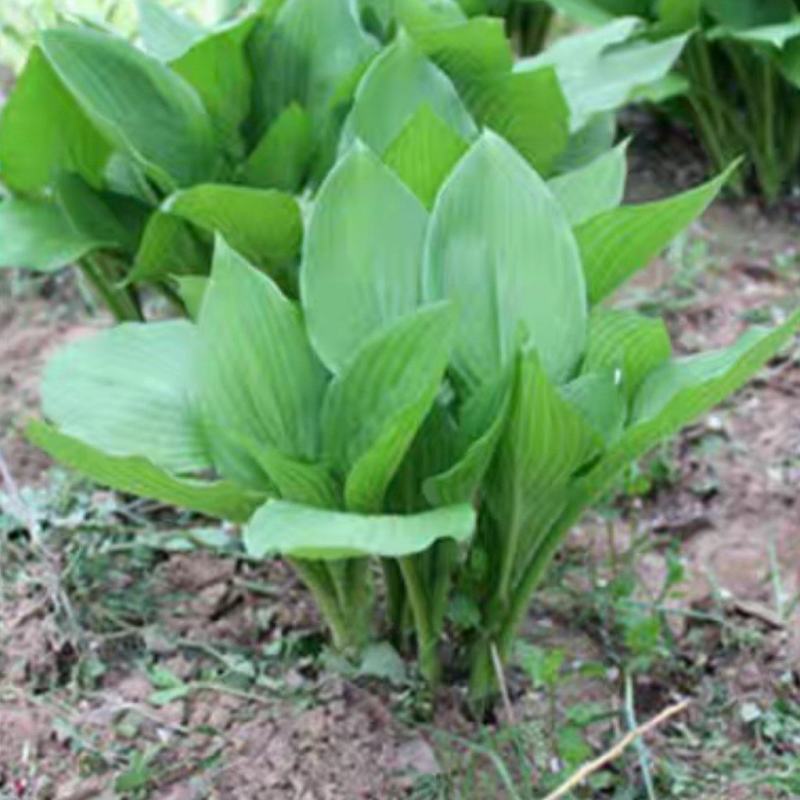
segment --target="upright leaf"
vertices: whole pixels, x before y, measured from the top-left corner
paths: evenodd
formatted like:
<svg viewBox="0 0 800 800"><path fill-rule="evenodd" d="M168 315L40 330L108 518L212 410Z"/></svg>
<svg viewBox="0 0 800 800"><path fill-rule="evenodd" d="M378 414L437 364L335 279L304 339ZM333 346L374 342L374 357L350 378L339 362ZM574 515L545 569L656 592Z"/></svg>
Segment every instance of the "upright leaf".
<svg viewBox="0 0 800 800"><path fill-rule="evenodd" d="M582 258L590 302L597 303L612 292L638 270L644 267L680 232L708 207L737 165L733 166L712 180L694 189L663 200L645 204L624 206L602 213L579 226L575 232Z"/></svg>
<svg viewBox="0 0 800 800"><path fill-rule="evenodd" d="M42 192L60 170L78 173L94 187L100 186L104 166L109 156L110 148L106 141L63 85L38 47L31 50L27 63L3 109L0 118L0 179L13 191L29 194Z"/></svg>
<svg viewBox="0 0 800 800"><path fill-rule="evenodd" d="M195 91L182 79L161 63L139 51L123 40L110 35L86 29L66 28L46 31L41 36L43 52L60 79L98 129L117 147L135 157L158 182L166 186L189 185L211 177L217 164L211 123Z"/></svg>
<svg viewBox="0 0 800 800"><path fill-rule="evenodd" d="M240 158L243 154L243 142L240 129L250 111L252 94L253 80L245 45L256 21L255 17L251 15L223 26L198 39L179 57L171 61L170 67L196 90L210 116L219 141L233 158Z"/></svg>
<svg viewBox="0 0 800 800"><path fill-rule="evenodd" d="M199 350L196 330L184 320L144 324L124 324L72 344L60 351L49 361L42 384L42 406L45 414L63 434L77 438L86 444L113 456L143 456L158 467L174 473L189 473L207 469L211 466L197 403Z"/></svg>
<svg viewBox="0 0 800 800"><path fill-rule="evenodd" d="M205 292L198 323L204 352L201 374L201 394L214 461L223 475L256 488L264 485L264 473L243 442L259 448L273 448L283 455L298 460L315 461L319 444L318 419L326 378L308 343L300 310L286 298L269 278L255 269L220 238L217 242L211 278Z"/></svg>
<svg viewBox="0 0 800 800"><path fill-rule="evenodd" d="M205 32L201 26L164 5L160 0L136 0L139 14L139 31L144 49L157 58L166 62L178 57L185 53Z"/></svg>
<svg viewBox="0 0 800 800"><path fill-rule="evenodd" d="M271 25L254 41L251 54L256 81L255 92L258 132L262 133L291 102L297 102L309 112L316 126L320 125L328 113L330 103L341 83L376 52L378 43L361 28L354 0L327 0L323 4L313 0L285 0Z"/></svg>
<svg viewBox="0 0 800 800"><path fill-rule="evenodd" d="M590 315L588 346L582 369L584 373L609 370L619 373L619 382L630 399L634 396L649 373L671 356L671 341L666 327L661 319L648 318L631 311L597 308Z"/></svg>
<svg viewBox="0 0 800 800"><path fill-rule="evenodd" d="M507 143L489 131L480 138L454 170L441 191L434 208L426 246L423 283L427 299L452 299L460 315L453 359L455 370L468 385L477 386L497 376L515 357L521 336L527 337L540 354L547 373L556 381L562 381L573 371L584 348L586 317L585 287L577 248L566 218L544 182Z"/></svg>
<svg viewBox="0 0 800 800"><path fill-rule="evenodd" d="M298 192L302 186L310 165L314 149L312 125L308 113L294 102L283 111L266 131L244 164L242 176L243 182L251 186L262 188L273 188L288 192Z"/></svg>
<svg viewBox="0 0 800 800"><path fill-rule="evenodd" d="M455 505L417 514L405 515L367 515L315 509L307 506L280 501L269 501L256 513L244 531L244 541L248 554L257 558L273 553L301 559L341 559L374 555L396 558L426 551L436 540L447 539L463 542L470 538L475 528L475 511L468 505Z"/></svg>
<svg viewBox="0 0 800 800"><path fill-rule="evenodd" d="M423 105L427 105L463 138L470 139L477 135L477 128L448 77L423 54L409 36L402 32L397 39L374 60L359 84L351 111L342 133L341 148L346 149L356 137L365 142L378 154L382 154L416 111Z"/></svg>
<svg viewBox="0 0 800 800"><path fill-rule="evenodd" d="M549 187L564 210L570 223L574 227L603 212L618 207L623 198L627 173L626 151L627 141L595 159L585 166L549 180Z"/></svg>
<svg viewBox="0 0 800 800"><path fill-rule="evenodd" d="M171 277L187 275L202 275L208 272L210 261L210 250L196 237L187 223L177 216L157 210L149 219L143 233L139 248L136 253L133 268L127 278L127 283L156 282Z"/></svg>
<svg viewBox="0 0 800 800"><path fill-rule="evenodd" d="M339 373L353 357L366 338L414 310L420 303L419 287L422 252L427 221L425 209L408 188L367 148L357 144L329 175L318 195L306 236L300 277L302 302L305 310L310 338L321 359L332 372Z"/></svg>
<svg viewBox="0 0 800 800"><path fill-rule="evenodd" d="M445 304L436 304L419 310L371 337L358 352L347 368L331 383L325 400L322 419L324 448L327 459L345 478L345 500L347 509L370 512L380 509L386 489L436 396L448 361L453 323L451 309Z"/></svg>
<svg viewBox="0 0 800 800"><path fill-rule="evenodd" d="M500 563L497 570L498 592L501 597L508 592L517 573L523 570L529 556L567 505L567 488L574 473L600 451L603 442L579 413L550 382L536 353L530 352L519 357L507 424L498 449L497 457L489 477L489 501L493 514L499 523L498 533L503 539Z"/></svg>
<svg viewBox="0 0 800 800"><path fill-rule="evenodd" d="M556 73L551 67L536 70L492 75L472 82L465 91L469 106L480 123L498 133L513 145L537 171L545 175L551 172L557 158L565 149L569 141L570 112Z"/></svg>
<svg viewBox="0 0 800 800"><path fill-rule="evenodd" d="M549 65L555 68L571 111L571 130L576 131L585 125L594 114L616 109L630 99L635 90L662 79L669 71L678 58L686 42L685 34L655 42L640 40L626 42L640 22L634 18L623 18L595 30L563 38L539 55L519 62L515 69L522 71L535 70Z"/></svg>
<svg viewBox="0 0 800 800"><path fill-rule="evenodd" d="M209 233L219 233L246 258L259 266L281 265L294 259L299 253L302 234L302 225L298 203L290 195L271 189L259 189L223 184L201 184L171 195L162 206L163 211L185 220Z"/></svg>
<svg viewBox="0 0 800 800"><path fill-rule="evenodd" d="M383 157L385 162L420 199L427 209L431 209L438 191L444 180L468 148L468 144L426 104L419 108L388 147Z"/></svg>

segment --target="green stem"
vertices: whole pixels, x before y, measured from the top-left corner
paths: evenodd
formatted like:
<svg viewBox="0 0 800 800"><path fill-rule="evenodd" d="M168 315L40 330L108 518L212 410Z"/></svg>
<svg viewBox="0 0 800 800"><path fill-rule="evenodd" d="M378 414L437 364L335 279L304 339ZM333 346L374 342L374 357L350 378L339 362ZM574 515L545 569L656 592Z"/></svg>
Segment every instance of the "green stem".
<svg viewBox="0 0 800 800"><path fill-rule="evenodd" d="M391 559L383 558L381 562L386 590L387 615L389 622L389 638L401 651L403 642L405 598L406 597L402 574L397 563Z"/></svg>
<svg viewBox="0 0 800 800"><path fill-rule="evenodd" d="M438 640L443 630L448 598L449 598L453 571L458 558L458 545L453 539L441 539L434 544L433 551L433 560L434 566L432 583L431 612L432 627Z"/></svg>
<svg viewBox="0 0 800 800"><path fill-rule="evenodd" d="M352 630L348 623L339 604L331 576L324 564L296 559L291 559L290 563L311 593L330 631L335 649L344 652L352 647L351 634Z"/></svg>
<svg viewBox="0 0 800 800"><path fill-rule="evenodd" d="M79 262L79 267L89 283L117 322L134 321L140 321L144 320L135 292L132 287L120 288L114 280L108 276L99 258L95 256L87 256Z"/></svg>
<svg viewBox="0 0 800 800"><path fill-rule="evenodd" d="M432 687L436 686L440 678L441 668L438 651L438 637L432 623L431 610L424 584L420 574L418 562L416 556L407 556L399 559L399 565L405 584L414 620L417 639L418 655L421 673Z"/></svg>

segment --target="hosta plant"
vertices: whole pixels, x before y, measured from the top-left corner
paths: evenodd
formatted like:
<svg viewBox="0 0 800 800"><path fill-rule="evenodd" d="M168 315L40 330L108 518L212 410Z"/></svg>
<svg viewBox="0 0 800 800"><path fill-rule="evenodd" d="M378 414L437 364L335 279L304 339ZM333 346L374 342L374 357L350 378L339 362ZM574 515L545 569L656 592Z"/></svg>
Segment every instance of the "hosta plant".
<svg viewBox="0 0 800 800"><path fill-rule="evenodd" d="M773 329L753 328L728 349L675 358L662 320L610 308L603 302L709 204L726 175L686 193L647 205L620 206L626 171L623 145L580 169L546 182L507 141L487 129L470 142L426 106L381 155L357 137L327 177L310 214L299 275L299 302L218 237L211 276L199 298L196 321L129 323L70 345L51 360L42 383L44 422L32 422L28 436L58 460L111 487L243 525L243 546L252 558L285 556L312 591L337 647L354 653L371 635L389 636L401 647L415 646L422 673L434 684L442 675L440 643L451 636L452 668L468 671L474 700L493 692L493 654L506 660L525 609L569 529L628 464L738 388L794 334L800 313ZM471 624L453 628L446 623L451 602L466 610ZM376 629L375 597L385 598L385 613ZM383 591L374 590L379 565Z"/></svg>
<svg viewBox="0 0 800 800"><path fill-rule="evenodd" d="M681 32L692 34L679 65L678 74L684 85L673 84L683 98L683 103L670 98L666 110L692 122L712 165L718 168L741 155L747 155L747 172L735 185L741 192L749 182L770 202L795 185L800 169L800 7L795 0L625 0L549 0L552 4L588 24L604 24L618 15L635 15L648 20L647 38L655 40Z"/></svg>
<svg viewBox="0 0 800 800"><path fill-rule="evenodd" d="M648 72L639 74L632 63L613 82L614 90L598 92L582 83L600 68L607 40L593 46L597 61L579 75L575 68L563 70L557 54L544 53L539 62L515 64L501 19L467 18L455 0L346 0L265 2L255 11L207 30L149 0L140 0L141 22L138 47L114 34L87 27L66 27L43 31L0 117L0 178L10 196L0 203L0 265L27 267L46 272L76 262L118 320L142 319L140 285L154 285L190 314L210 265L213 236L218 233L293 297L297 291L297 266L302 237L301 208L295 195L318 185L335 159L357 136L386 158L408 158L403 132L414 118L425 116L430 147L456 151L475 139L481 126L489 126L511 142L535 169L546 176L566 170L609 148L613 135L606 116L635 86L663 77L677 54L660 43L647 50Z"/></svg>

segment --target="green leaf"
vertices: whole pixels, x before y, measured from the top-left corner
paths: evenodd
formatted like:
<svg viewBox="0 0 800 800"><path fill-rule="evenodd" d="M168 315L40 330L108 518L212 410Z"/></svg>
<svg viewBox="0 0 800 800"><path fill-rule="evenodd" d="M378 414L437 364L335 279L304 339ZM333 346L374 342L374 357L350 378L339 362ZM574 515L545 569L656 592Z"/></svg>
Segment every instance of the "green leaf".
<svg viewBox="0 0 800 800"><path fill-rule="evenodd" d="M380 509L387 488L436 396L448 362L453 324L452 310L446 303L423 308L401 319L388 329L371 337L358 352L347 368L330 384L322 412L323 443L326 457L342 476L346 476L345 499L347 509L370 512Z"/></svg>
<svg viewBox="0 0 800 800"><path fill-rule="evenodd" d="M48 363L42 383L42 409L63 434L79 439L88 445L115 456L144 456L156 466L175 473L191 473L211 467L197 403L199 353L197 334L192 324L180 320L145 324L128 323L78 341L58 352Z"/></svg>
<svg viewBox="0 0 800 800"><path fill-rule="evenodd" d="M209 279L205 276L187 275L174 278L180 297L186 308L187 313L191 320L196 321L199 317L201 307Z"/></svg>
<svg viewBox="0 0 800 800"><path fill-rule="evenodd" d="M671 344L668 331L663 320L645 317L632 311L597 308L590 314L588 345L582 369L584 373L599 371L619 371L619 382L630 399L634 396L649 373L671 356Z"/></svg>
<svg viewBox="0 0 800 800"><path fill-rule="evenodd" d="M544 182L504 140L486 131L457 166L441 190L433 212L426 245L423 284L427 300L453 299L460 316L452 365L470 387L492 380L503 368L513 362L521 336L525 336L538 349L548 374L560 382L573 371L583 351L587 314L584 283L577 247L565 216Z"/></svg>
<svg viewBox="0 0 800 800"><path fill-rule="evenodd" d="M468 105L480 123L499 134L513 145L537 171L545 175L550 173L557 158L566 147L569 139L569 109L556 73L551 67L541 69L492 76L471 83L465 91Z"/></svg>
<svg viewBox="0 0 800 800"><path fill-rule="evenodd" d="M240 441L248 440L257 448L272 448L287 457L303 461L315 461L319 443L318 416L327 377L310 348L299 309L283 296L276 285L218 237L211 276L202 304L198 324L203 346L201 377L201 394L214 461L221 473L246 485L263 486L264 472Z"/></svg>
<svg viewBox="0 0 800 800"><path fill-rule="evenodd" d="M251 108L253 80L245 45L256 21L255 16L248 16L219 28L193 43L189 49L170 64L171 69L195 89L202 101L211 119L219 141L236 160L242 157L244 145L240 133L240 129Z"/></svg>
<svg viewBox="0 0 800 800"><path fill-rule="evenodd" d="M182 55L205 33L202 27L167 7L157 0L136 0L139 14L139 31L144 49L150 54L163 61L169 61Z"/></svg>
<svg viewBox="0 0 800 800"><path fill-rule="evenodd" d="M407 35L402 31L395 42L384 50L372 63L359 84L351 111L344 125L340 147L343 151L357 138L362 140L381 156L415 112L425 103L464 139L473 139L477 134L477 127L462 102L449 78L425 56Z"/></svg>
<svg viewBox="0 0 800 800"><path fill-rule="evenodd" d="M796 311L784 324L773 329L751 328L730 348L668 361L650 373L635 398L630 423L620 440L608 451L596 467L573 486L571 503L564 524L576 519L582 509L608 488L620 470L652 449L655 445L719 403L746 383L793 336L800 326L800 311Z"/></svg>
<svg viewBox="0 0 800 800"><path fill-rule="evenodd" d="M253 188L221 184L201 184L171 195L162 205L162 210L185 220L209 233L219 233L249 260L260 267L280 266L294 259L299 253L302 234L302 224L299 207L294 198L277 190Z"/></svg>
<svg viewBox="0 0 800 800"><path fill-rule="evenodd" d="M33 421L26 427L26 435L30 442L46 452L53 458L68 467L78 471L99 483L119 491L148 498L213 517L241 523L249 519L253 513L266 499L264 494L249 491L226 481L203 481L178 478L141 457L122 457L109 455L78 440L63 434L43 422Z"/></svg>
<svg viewBox="0 0 800 800"><path fill-rule="evenodd" d="M377 42L361 28L354 3L350 0L327 0L323 3L313 0L287 0L282 5L270 29L254 41L252 49L256 110L260 132L266 129L288 105L296 101L310 113L316 130L325 120L330 104L342 82L377 51Z"/></svg>
<svg viewBox="0 0 800 800"><path fill-rule="evenodd" d="M158 183L165 187L189 185L211 178L216 168L217 160L211 123L195 91L184 81L161 63L137 50L122 39L87 29L67 28L45 31L41 36L43 52L63 83L95 125L109 141L141 163Z"/></svg>
<svg viewBox="0 0 800 800"><path fill-rule="evenodd" d="M497 453L496 461L488 477L489 501L501 540L501 564L497 574L500 596L507 592L516 573L524 569L528 557L566 506L567 488L574 473L600 451L603 442L582 416L558 391L550 381L537 354L533 351L519 356L507 423Z"/></svg>
<svg viewBox="0 0 800 800"><path fill-rule="evenodd" d="M422 253L427 221L425 209L408 188L366 147L357 144L329 175L319 192L308 227L300 275L301 293L310 338L321 359L332 372L339 373L353 357L366 338L417 308L420 303L419 287ZM348 324L341 324L345 314Z"/></svg>
<svg viewBox="0 0 800 800"><path fill-rule="evenodd" d="M555 163L554 172L563 173L579 169L587 165L604 154L612 148L616 138L617 126L616 115L610 111L593 115L589 121L580 129L571 133L566 149L560 154Z"/></svg>
<svg viewBox="0 0 800 800"><path fill-rule="evenodd" d="M545 0L549 5L567 17L584 25L593 26L602 25L613 20L615 15L615 11L610 10L602 3L597 0Z"/></svg>
<svg viewBox="0 0 800 800"><path fill-rule="evenodd" d="M309 169L314 150L312 124L308 113L295 102L286 107L266 131L245 163L242 175L243 182L254 187L265 188L273 188L292 193L297 192L301 189Z"/></svg>
<svg viewBox="0 0 800 800"><path fill-rule="evenodd" d="M623 199L627 172L626 154L628 142L626 141L595 159L585 166L550 180L548 185L565 212L569 223L574 227L603 212L619 206Z"/></svg>
<svg viewBox="0 0 800 800"><path fill-rule="evenodd" d="M433 505L443 505L452 503L472 501L475 493L489 467L507 419L510 402L509 380L504 375L500 380L485 385L466 401L457 433L459 456L455 463L446 470L426 480L424 486L425 495Z"/></svg>
<svg viewBox="0 0 800 800"><path fill-rule="evenodd" d="M177 275L190 275L207 273L210 260L208 249L198 240L187 223L178 217L157 210L150 218L145 228L140 245L135 257L133 270L128 275L127 283L144 282L153 282Z"/></svg>
<svg viewBox="0 0 800 800"><path fill-rule="evenodd" d="M743 29L739 30L726 27L719 27L708 31L707 38L711 41L722 39L731 39L758 44L770 45L780 50L784 48L789 40L800 36L800 17L796 17L786 22Z"/></svg>
<svg viewBox="0 0 800 800"><path fill-rule="evenodd" d="M505 33L503 20L483 17L446 25L423 26L412 32L413 37L426 55L445 71L458 87L463 90L470 82L495 74L509 73L513 64L513 52Z"/></svg>
<svg viewBox="0 0 800 800"><path fill-rule="evenodd" d="M704 10L721 24L734 29L743 29L786 22L796 15L797 11L793 0L703 0Z"/></svg>
<svg viewBox="0 0 800 800"><path fill-rule="evenodd" d="M585 125L594 114L616 109L627 102L636 90L664 77L676 62L686 42L686 35L650 42L644 40L626 41L640 23L635 18L623 18L596 30L562 38L540 55L520 61L514 69L525 71L551 66L555 68L571 111L571 130L576 131Z"/></svg>
<svg viewBox="0 0 800 800"><path fill-rule="evenodd" d="M20 267L43 272L51 272L75 262L91 251L113 243L108 243L89 237L75 229L61 209L56 204L18 199L9 199L0 203L0 267Z"/></svg>
<svg viewBox="0 0 800 800"><path fill-rule="evenodd" d="M132 198L108 192L102 192L93 188L77 174L61 173L56 179L54 188L58 203L74 228L82 233L87 237L132 254L137 251L149 211L148 208Z"/></svg>
<svg viewBox="0 0 800 800"><path fill-rule="evenodd" d="M435 542L441 539L452 539L458 542L468 541L475 529L475 511L468 505L450 506L414 515L366 515L317 509L283 501L270 501L258 510L244 532L245 548L250 556L258 558L274 553L301 559L338 559L375 555L397 558L425 551Z"/></svg>
<svg viewBox="0 0 800 800"><path fill-rule="evenodd" d="M561 396L581 414L584 420L593 430L600 439L607 444L616 441L626 422L628 411L627 403L619 384L617 372L608 369L596 371L585 372L572 381L559 388Z"/></svg>
<svg viewBox="0 0 800 800"><path fill-rule="evenodd" d="M714 179L692 190L652 203L624 206L603 213L580 225L575 231L582 258L590 303L595 304L610 294L637 271L645 266L680 232L702 213L714 199L737 165L734 164Z"/></svg>
<svg viewBox="0 0 800 800"><path fill-rule="evenodd" d="M100 186L104 166L109 156L110 147L60 81L38 47L31 50L27 63L3 109L0 118L0 179L12 190L23 193L38 193L48 186L53 176L62 170L78 173L94 186Z"/></svg>
<svg viewBox="0 0 800 800"><path fill-rule="evenodd" d="M657 6L658 22L657 29L659 33L668 34L678 33L690 30L699 24L703 0L658 0Z"/></svg>
<svg viewBox="0 0 800 800"><path fill-rule="evenodd" d="M432 207L437 193L444 180L468 148L468 144L426 104L417 110L386 150L383 159L422 202L429 211Z"/></svg>

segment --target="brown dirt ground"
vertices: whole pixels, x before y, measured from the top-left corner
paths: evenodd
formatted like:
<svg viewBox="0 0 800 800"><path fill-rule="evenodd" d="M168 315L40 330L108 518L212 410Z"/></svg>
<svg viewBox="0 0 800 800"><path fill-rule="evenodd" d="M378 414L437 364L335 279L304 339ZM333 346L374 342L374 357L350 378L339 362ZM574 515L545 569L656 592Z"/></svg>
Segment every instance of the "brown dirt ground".
<svg viewBox="0 0 800 800"><path fill-rule="evenodd" d="M154 708L146 702L153 690L139 662L117 656L96 691L71 697L69 687L45 695L36 687L54 687L76 656L70 630L56 622L57 576L63 568L56 555L51 563L31 567L31 581L5 589L0 614L0 797L68 799L115 797L105 772L95 775L97 750L110 752L108 767L114 768L114 726L126 712L137 714L136 740L162 751L155 759L161 777L150 797L171 800L198 798L334 800L404 797L411 783L407 772L439 769L429 739L391 713L397 699L383 687L289 669L281 678L282 689L268 703L209 690ZM677 604L697 611L719 608L763 634L763 647L727 657L715 632L704 634L705 654L688 642L693 626L681 621L674 626L682 657L707 660L711 681L692 687L658 686L648 698L645 685L639 711L645 717L663 707L682 689L699 697L684 724L701 724L711 685L722 682L736 700L764 700L788 671L800 677L800 603L790 621L775 619L772 564L778 565L786 598L800 593L800 511L796 492L800 475L800 359L777 359L752 386L681 436L674 448L674 483L634 506L619 525L619 543L636 528L652 530L662 545L645 554L639 566L643 584L657 586L666 571L665 546L678 536L689 575ZM743 314L786 306L787 295L797 297L800 284L797 240L788 211L771 218L750 205L720 203L696 226L691 240L705 243L689 303L669 305L669 320L679 351L728 344L743 326ZM178 677L197 679L209 660L175 644L176 639L257 650L287 631L314 631L317 618L289 573L278 566L255 575L277 587L273 614L265 629L259 597L239 587L233 565L210 558L176 555L159 562L152 576L157 596L181 598L159 613L163 662ZM48 461L24 443L19 427L37 405L37 379L46 356L55 347L104 323L86 317L70 278L58 278L12 296L10 283L0 284L0 447L18 483L25 485L40 481ZM603 655L593 637L541 609L531 618L529 634L587 660ZM573 536L569 552L605 551L605 528L592 517ZM675 283L675 263L662 258L637 281L638 288L654 293ZM446 696L436 722L454 731L468 732L472 727L459 711L457 692ZM522 718L542 712L541 700L524 688L514 687L516 713ZM594 680L576 690L580 699L608 699L609 684ZM719 800L755 797L745 785L720 788ZM632 195L641 200L657 193L644 175ZM702 754L686 751L686 762L703 771ZM657 734L653 748L668 748L668 737ZM105 648L107 643L93 638L88 647ZM158 641L149 641L150 652L158 652Z"/></svg>

